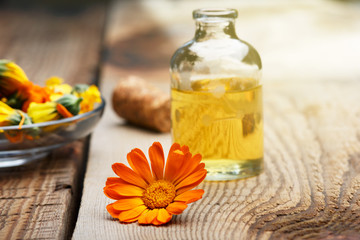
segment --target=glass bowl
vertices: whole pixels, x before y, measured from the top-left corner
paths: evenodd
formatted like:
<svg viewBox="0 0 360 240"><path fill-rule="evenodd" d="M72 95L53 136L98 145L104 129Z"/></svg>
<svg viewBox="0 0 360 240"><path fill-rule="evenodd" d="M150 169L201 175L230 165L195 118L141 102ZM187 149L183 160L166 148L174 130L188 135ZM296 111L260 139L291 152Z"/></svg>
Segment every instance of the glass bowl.
<svg viewBox="0 0 360 240"><path fill-rule="evenodd" d="M104 111L105 105L105 101L102 97L102 102L93 110L73 117L52 121L29 125L25 125L20 129L16 126L12 126L0 127L0 168L4 168L20 166L47 156L53 149L58 148L66 144L84 137L90 134L100 119Z"/></svg>

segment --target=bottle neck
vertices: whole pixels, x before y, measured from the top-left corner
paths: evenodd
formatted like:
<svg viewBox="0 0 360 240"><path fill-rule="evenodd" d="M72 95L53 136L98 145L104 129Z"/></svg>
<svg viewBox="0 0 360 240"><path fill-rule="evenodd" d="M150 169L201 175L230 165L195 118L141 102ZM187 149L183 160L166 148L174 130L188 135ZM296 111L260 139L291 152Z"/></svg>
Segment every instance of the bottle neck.
<svg viewBox="0 0 360 240"><path fill-rule="evenodd" d="M195 41L203 41L211 39L227 39L231 38L236 39L237 37L235 30L234 19L224 18L218 18L214 19L197 19L195 20L196 24Z"/></svg>

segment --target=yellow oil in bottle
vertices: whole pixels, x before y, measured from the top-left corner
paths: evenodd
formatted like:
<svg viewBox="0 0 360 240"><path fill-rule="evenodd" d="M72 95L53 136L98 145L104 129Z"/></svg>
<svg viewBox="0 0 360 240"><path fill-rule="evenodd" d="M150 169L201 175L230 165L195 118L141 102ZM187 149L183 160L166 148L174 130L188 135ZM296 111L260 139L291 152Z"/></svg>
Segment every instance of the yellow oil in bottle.
<svg viewBox="0 0 360 240"><path fill-rule="evenodd" d="M203 161L208 172L206 180L228 180L249 177L259 174L263 169L263 127L262 104L262 86L255 86L257 82L251 79L231 78L211 79L213 80L206 79L192 82L192 91L181 91L176 89L172 89L172 104L171 109L173 142L188 145L192 153L202 153Z"/></svg>

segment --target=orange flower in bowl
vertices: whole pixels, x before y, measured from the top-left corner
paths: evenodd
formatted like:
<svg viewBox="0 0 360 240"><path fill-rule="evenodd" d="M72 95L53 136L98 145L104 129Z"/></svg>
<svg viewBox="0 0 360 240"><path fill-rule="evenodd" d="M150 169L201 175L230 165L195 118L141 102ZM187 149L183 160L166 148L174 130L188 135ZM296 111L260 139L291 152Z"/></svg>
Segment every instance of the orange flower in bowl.
<svg viewBox="0 0 360 240"><path fill-rule="evenodd" d="M26 83L23 89L23 91L19 90L17 94L19 99L23 98L24 99L25 99L22 105L21 109L25 112L28 110L30 103L34 102L37 103L44 103L48 101L50 101L50 95L52 94L51 90L46 87L42 87L37 85L30 82L27 85Z"/></svg>
<svg viewBox="0 0 360 240"><path fill-rule="evenodd" d="M133 149L126 157L131 168L121 163L116 163L112 165L113 171L121 178L115 177L108 178L104 190L106 196L117 201L106 206L111 216L118 219L122 222L133 222L137 221L141 224L150 224L159 225L164 224L170 221L173 215L177 215L182 213L186 209L188 204L201 199L204 192L202 189L192 190L204 180L207 172L204 168L204 163L200 163L202 155L198 154L192 156L187 146L181 146L176 143L171 146L165 167L164 155L162 147L160 143L156 142L149 148L149 154L151 165L151 169L143 152L139 149Z"/></svg>

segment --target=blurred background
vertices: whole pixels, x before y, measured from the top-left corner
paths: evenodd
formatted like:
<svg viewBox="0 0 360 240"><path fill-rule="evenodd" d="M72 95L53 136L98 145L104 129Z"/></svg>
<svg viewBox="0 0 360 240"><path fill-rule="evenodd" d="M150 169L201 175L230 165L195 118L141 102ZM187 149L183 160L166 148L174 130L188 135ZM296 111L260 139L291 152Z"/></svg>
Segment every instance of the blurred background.
<svg viewBox="0 0 360 240"><path fill-rule="evenodd" d="M22 66L30 77L41 83L50 75L59 75L66 79L76 79L84 82L110 79L118 79L132 74L157 82L169 82L168 68L170 59L175 50L194 35L195 26L192 17L192 10L203 7L230 7L238 10L239 16L236 22L237 33L240 38L252 44L262 56L264 82L274 83L285 80L306 82L323 81L335 81L339 82L360 81L360 1L308 0L258 0L254 1L236 0L232 1L178 0L151 0L107 1L94 0L88 1L54 0L50 1L40 0L31 1L23 0L0 0L0 57L14 60Z"/></svg>

